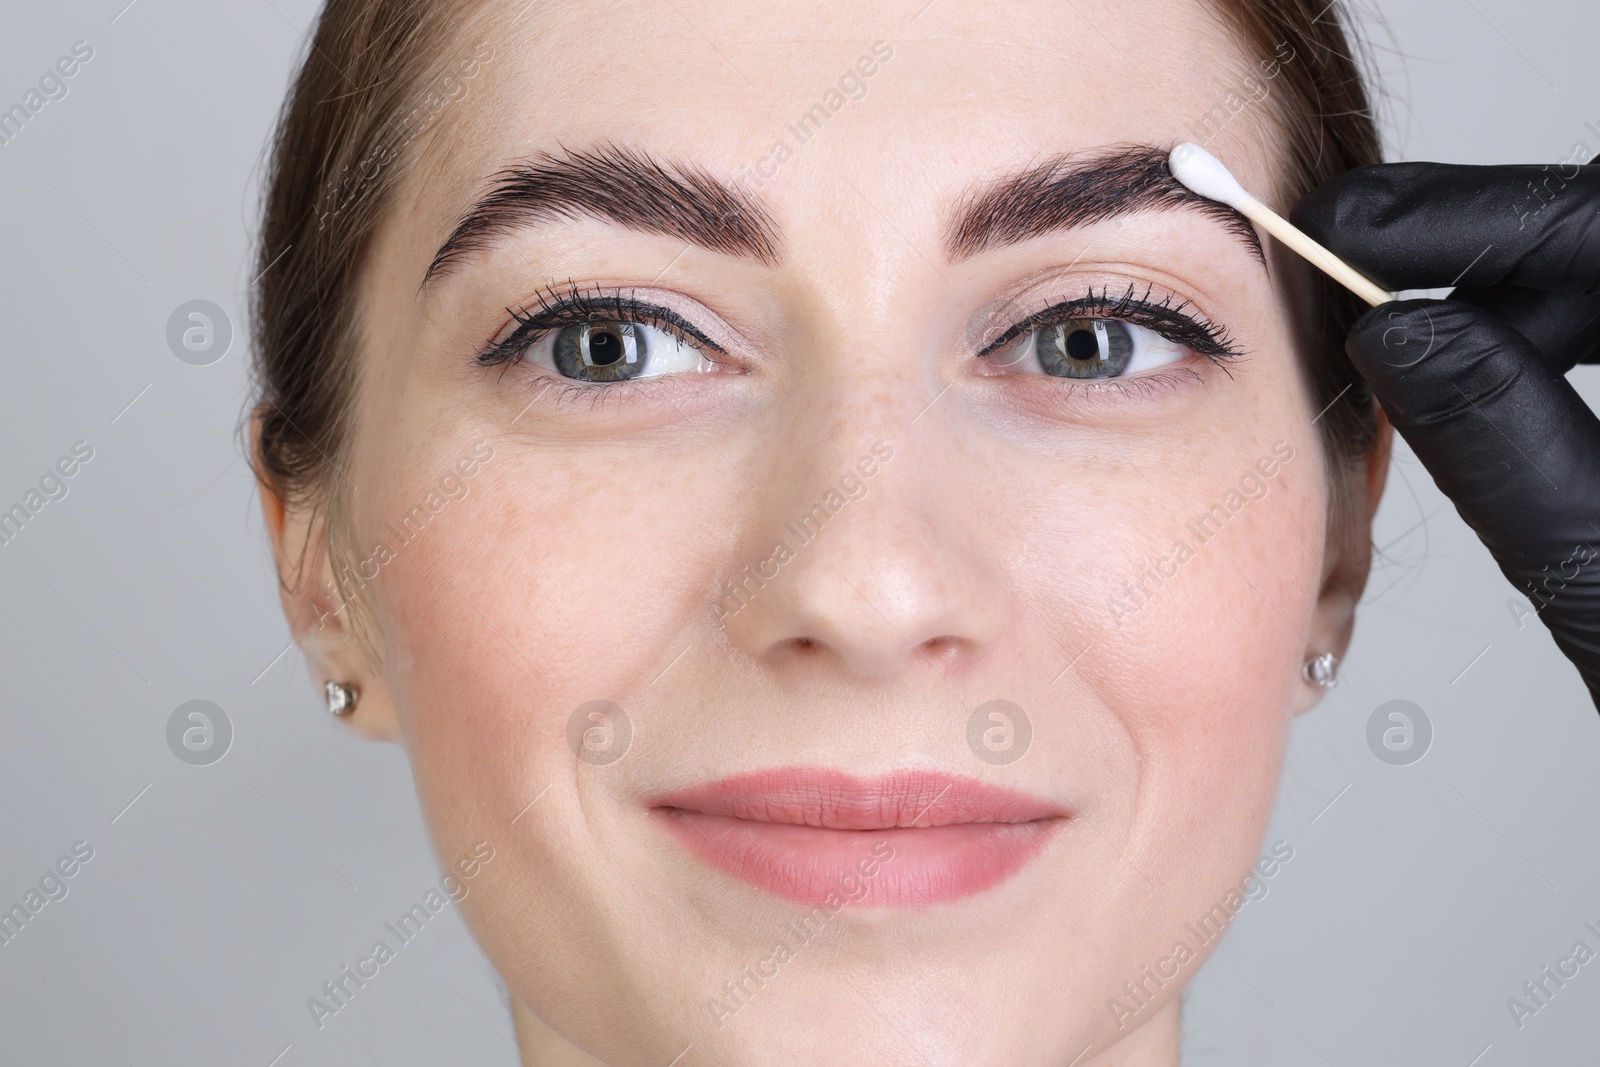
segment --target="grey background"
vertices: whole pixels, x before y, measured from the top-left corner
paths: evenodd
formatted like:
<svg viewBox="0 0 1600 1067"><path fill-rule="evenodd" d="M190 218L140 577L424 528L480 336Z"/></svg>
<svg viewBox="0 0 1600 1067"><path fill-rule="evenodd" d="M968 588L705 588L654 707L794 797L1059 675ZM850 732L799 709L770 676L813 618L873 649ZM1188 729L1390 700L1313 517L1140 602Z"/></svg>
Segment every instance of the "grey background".
<svg viewBox="0 0 1600 1067"><path fill-rule="evenodd" d="M246 394L244 309L260 152L315 6L312 0L123 0L22 5L10 0L0 22L0 105L9 105L79 38L96 54L0 155L0 506L10 507L75 440L89 440L96 454L0 557L0 903L9 906L80 838L96 855L0 955L0 1062L12 1065L516 1063L500 985L451 908L318 1033L304 1001L438 880L400 749L349 740L320 708L299 653L289 649L252 485L233 433ZM1408 451L1400 445L1375 539L1383 549L1339 690L1297 724L1271 833L1296 849L1262 901L1247 906L1187 997L1185 1062L1203 1066L1592 1064L1600 1058L1600 961L1589 965L1519 1032L1505 1005L1526 981L1600 923L1600 717L1540 624L1518 629L1500 574ZM1589 0L1387 0L1380 58L1396 95L1388 122L1392 157L1469 162L1557 162L1600 121L1600 10ZM1435 731L1431 752L1414 766L1387 766L1366 748L1366 720L1379 703L1404 698L1426 709ZM168 314L193 298L219 303L236 327L231 352L210 367L181 363L164 342ZM209 767L184 764L166 746L167 719L180 704L202 698L223 707L235 730L231 751ZM1573 376L1592 403L1600 400L1600 376L1582 369Z"/></svg>

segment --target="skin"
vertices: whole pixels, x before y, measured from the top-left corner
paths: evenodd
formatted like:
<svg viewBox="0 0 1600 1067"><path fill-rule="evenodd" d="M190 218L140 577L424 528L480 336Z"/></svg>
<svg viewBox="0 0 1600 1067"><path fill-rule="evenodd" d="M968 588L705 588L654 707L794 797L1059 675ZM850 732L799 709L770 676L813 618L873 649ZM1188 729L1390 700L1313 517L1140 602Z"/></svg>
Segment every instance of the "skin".
<svg viewBox="0 0 1600 1067"><path fill-rule="evenodd" d="M1290 721L1321 695L1299 675L1310 655L1345 651L1367 559L1329 548L1329 483L1286 312L1300 268L1270 247L1266 267L1212 218L1180 209L1054 233L950 263L942 252L943 222L968 185L1054 154L1136 142L1168 146L1230 90L1225 72L1251 64L1196 3L985 3L867 5L836 2L596 4L574 0L513 29L516 4L490 4L450 50L495 49L405 178L366 277L361 377L334 544L359 559L482 441L490 457L343 612L326 595L336 559L315 512L264 495L292 624L315 674L360 688L352 729L405 745L441 864L492 845L460 908L512 993L519 1042L532 1063L680 1064L1067 1064L1173 1065L1179 1054L1178 996L1197 959L1121 1026L1106 1003L1241 881L1260 855ZM1035 860L993 890L925 909L846 908L720 1028L707 1006L803 909L705 866L647 817L651 793L741 772L804 763L868 774L909 767L964 775L1056 800L1076 810ZM894 48L867 88L756 190L782 231L782 263L768 266L582 216L516 232L419 294L431 255L491 173L534 152L615 142L736 179L879 38ZM971 343L998 302L1011 311L1128 283L1153 283L1226 328L1246 354L1225 370L1193 355L1144 385L1067 391L1058 378L981 366ZM544 369L475 367L473 358L543 286L572 279L584 286L631 286L669 304L727 348L723 369L562 401ZM710 608L723 581L770 555L784 525L819 501L878 441L894 449L865 488L722 628ZM1266 109L1254 106L1208 145L1252 189L1281 205ZM1035 733L1025 758L1000 767L976 760L964 733L973 708L999 696L1025 708ZM597 697L624 707L634 732L626 757L604 767L576 760L565 736L572 709ZM1204 545L1184 530L1278 447L1293 454ZM1121 612L1111 603L1180 537L1199 547L1145 605ZM1369 522L1387 466L1387 429L1368 465L1347 475L1359 522Z"/></svg>

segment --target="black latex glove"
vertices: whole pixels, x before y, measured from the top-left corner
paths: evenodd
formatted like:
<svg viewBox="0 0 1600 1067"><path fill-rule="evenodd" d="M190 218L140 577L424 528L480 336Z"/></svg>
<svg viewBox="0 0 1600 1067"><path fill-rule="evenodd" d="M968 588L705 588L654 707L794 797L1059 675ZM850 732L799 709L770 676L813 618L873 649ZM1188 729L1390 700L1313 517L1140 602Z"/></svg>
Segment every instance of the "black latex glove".
<svg viewBox="0 0 1600 1067"><path fill-rule="evenodd" d="M1600 422L1563 376L1577 362L1600 362L1600 165L1482 167L1409 162L1359 168L1315 190L1291 212L1296 224L1389 290L1459 287L1448 300L1405 300L1380 305L1356 321L1346 349L1394 425L1517 589L1526 594L1600 706Z"/></svg>

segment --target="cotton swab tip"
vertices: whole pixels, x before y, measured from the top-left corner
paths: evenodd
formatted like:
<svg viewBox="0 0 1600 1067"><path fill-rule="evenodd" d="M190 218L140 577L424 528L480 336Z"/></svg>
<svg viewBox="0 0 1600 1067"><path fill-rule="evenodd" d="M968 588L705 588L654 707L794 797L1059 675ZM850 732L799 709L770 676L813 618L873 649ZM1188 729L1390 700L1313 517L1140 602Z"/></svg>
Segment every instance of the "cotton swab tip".
<svg viewBox="0 0 1600 1067"><path fill-rule="evenodd" d="M1264 229L1283 244L1375 307L1392 299L1391 295L1249 193L1222 163L1199 145L1183 142L1174 147L1168 158L1169 169L1176 180L1196 194L1234 209Z"/></svg>
<svg viewBox="0 0 1600 1067"><path fill-rule="evenodd" d="M1177 145L1169 154L1168 163L1173 176L1182 184L1197 194L1243 211L1244 202L1254 200L1221 162L1199 145L1185 142Z"/></svg>

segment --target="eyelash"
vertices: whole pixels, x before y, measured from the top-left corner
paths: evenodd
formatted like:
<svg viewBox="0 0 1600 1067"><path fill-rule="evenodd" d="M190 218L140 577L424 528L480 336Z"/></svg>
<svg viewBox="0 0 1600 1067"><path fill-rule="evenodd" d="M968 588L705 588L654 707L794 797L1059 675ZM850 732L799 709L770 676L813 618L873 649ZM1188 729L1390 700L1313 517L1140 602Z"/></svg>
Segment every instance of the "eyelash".
<svg viewBox="0 0 1600 1067"><path fill-rule="evenodd" d="M608 293L598 287L584 292L570 278L560 292L554 284L535 294L536 309L505 309L518 325L509 335L485 348L474 360L479 365L508 367L521 362L526 350L552 332L564 327L598 320L619 321L656 326L713 353L723 354L726 350L681 316L667 308L637 300L630 291ZM670 384L672 375L612 382L585 382L560 378L561 386L551 400L559 406L588 397L594 405L621 398L622 394L638 388ZM548 381L539 395L550 389Z"/></svg>
<svg viewBox="0 0 1600 1067"><path fill-rule="evenodd" d="M635 300L631 291L607 294L598 288L585 293L569 280L564 296L558 295L554 285L534 295L539 308L534 311L505 309L520 326L503 340L493 343L476 358L483 367L515 362L529 346L552 330L598 320L630 322L661 327L700 347L722 354L726 351L686 320L669 309Z"/></svg>
<svg viewBox="0 0 1600 1067"><path fill-rule="evenodd" d="M1225 329L1202 316L1187 313L1190 302L1165 295L1157 301L1153 285L1148 285L1142 294L1136 295L1136 286L1131 284L1120 296L1113 297L1108 286L1097 295L1092 286L1084 296L1056 302L1012 325L979 351L976 358L983 358L1003 348L1013 340L1034 330L1077 319L1096 318L1114 319L1145 327L1173 342L1185 346L1220 366L1244 354Z"/></svg>
<svg viewBox="0 0 1600 1067"><path fill-rule="evenodd" d="M1119 296L1113 297L1108 286L1096 294L1092 286L1084 296L1055 302L1007 328L975 355L982 360L1026 333L1076 319L1091 318L1115 319L1144 327L1206 358L1226 372L1226 365L1244 354L1224 327L1186 311L1191 302L1167 295L1155 300L1153 284L1136 296L1137 287L1132 284ZM554 330L597 320L621 321L656 326L713 353L724 354L726 350L672 310L634 299L631 291L607 293L598 288L583 292L570 278L559 294L554 284L535 294L536 309L506 309L518 325L506 338L492 343L475 357L477 365L506 367L520 362L527 349ZM662 384L672 375L607 383L564 381L557 401L616 394L623 388ZM1150 374L1130 378L1107 378L1097 386L1127 391L1136 386L1148 390L1172 385L1170 376ZM1070 390L1081 383L1061 382Z"/></svg>

